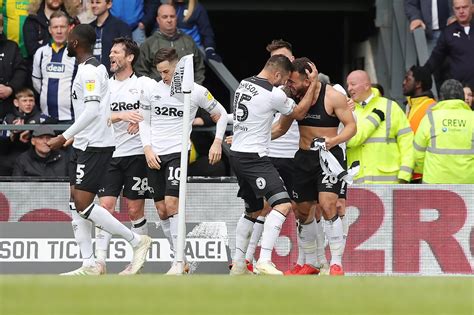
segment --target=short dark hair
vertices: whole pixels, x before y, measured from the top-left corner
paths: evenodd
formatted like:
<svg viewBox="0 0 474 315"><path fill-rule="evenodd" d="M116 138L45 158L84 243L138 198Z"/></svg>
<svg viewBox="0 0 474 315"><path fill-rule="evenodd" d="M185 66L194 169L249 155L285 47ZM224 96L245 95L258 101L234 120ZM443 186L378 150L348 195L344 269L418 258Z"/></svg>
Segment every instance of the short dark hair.
<svg viewBox="0 0 474 315"><path fill-rule="evenodd" d="M76 26L75 26L72 31L74 35L84 48L88 47L91 51L93 49L91 48L95 45L96 39L96 34L94 29L91 25L87 24L80 24Z"/></svg>
<svg viewBox="0 0 474 315"><path fill-rule="evenodd" d="M295 71L307 78L307 75L305 70L308 70L310 73L312 70L309 64L311 61L309 58L305 57L301 57L296 59L292 62L293 67L293 71Z"/></svg>
<svg viewBox="0 0 474 315"><path fill-rule="evenodd" d="M178 55L175 49L173 48L160 48L156 53L154 59L154 66L164 61L168 61L171 62L177 60L178 60Z"/></svg>
<svg viewBox="0 0 474 315"><path fill-rule="evenodd" d="M465 98L463 87L463 85L458 81L454 79L450 79L445 81L444 81L440 88L439 95L440 100L446 100L457 99L464 100Z"/></svg>
<svg viewBox="0 0 474 315"><path fill-rule="evenodd" d="M277 68L281 70L286 72L290 72L293 71L293 67L291 62L287 57L283 55L278 54L270 57L267 61L265 65L265 68Z"/></svg>
<svg viewBox="0 0 474 315"><path fill-rule="evenodd" d="M272 52L278 49L285 48L292 52L292 45L288 42L287 42L282 39L275 39L277 40L272 40L272 42L266 46L266 50L271 53Z"/></svg>
<svg viewBox="0 0 474 315"><path fill-rule="evenodd" d="M132 61L132 65L134 65L138 58L140 53L140 51L139 47L135 41L128 37L118 37L113 40L112 45L121 44L124 46L125 50L125 54L126 56L133 55L134 57Z"/></svg>
<svg viewBox="0 0 474 315"><path fill-rule="evenodd" d="M421 84L422 91L428 91L431 89L432 85L432 78L430 73L426 68L414 65L409 69L411 70L416 83L417 82L420 82Z"/></svg>

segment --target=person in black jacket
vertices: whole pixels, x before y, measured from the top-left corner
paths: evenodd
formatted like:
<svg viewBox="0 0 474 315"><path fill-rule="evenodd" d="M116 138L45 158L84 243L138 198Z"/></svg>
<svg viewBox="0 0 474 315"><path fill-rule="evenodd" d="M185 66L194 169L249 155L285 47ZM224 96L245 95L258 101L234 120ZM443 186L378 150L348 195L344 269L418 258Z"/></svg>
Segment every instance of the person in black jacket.
<svg viewBox="0 0 474 315"><path fill-rule="evenodd" d="M93 52L95 58L105 66L110 76L112 73L110 70L110 60L109 55L112 47L112 43L115 38L124 37L132 38L132 34L128 25L124 22L110 14L109 10L112 6L112 0L96 0L91 3L91 8L94 15L98 18L90 24L95 29L96 35L96 41Z"/></svg>
<svg viewBox="0 0 474 315"><path fill-rule="evenodd" d="M474 87L474 23L472 17L472 0L453 0L453 10L456 17L457 21L451 24L444 29L429 59L424 66L432 73L442 64L444 60L448 60L450 72L446 79L452 78L470 85Z"/></svg>
<svg viewBox="0 0 474 315"><path fill-rule="evenodd" d="M61 177L68 176L68 158L64 151L52 151L46 142L56 135L53 130L46 126L41 126L33 132L31 140L31 148L27 151L21 154L16 160L13 171L13 176L30 176L53 177Z"/></svg>
<svg viewBox="0 0 474 315"><path fill-rule="evenodd" d="M4 119L5 115L13 111L13 101L15 93L23 87L26 81L27 75L27 70L24 61L21 56L19 48L15 42L8 40L3 32L3 15L0 13L0 122Z"/></svg>

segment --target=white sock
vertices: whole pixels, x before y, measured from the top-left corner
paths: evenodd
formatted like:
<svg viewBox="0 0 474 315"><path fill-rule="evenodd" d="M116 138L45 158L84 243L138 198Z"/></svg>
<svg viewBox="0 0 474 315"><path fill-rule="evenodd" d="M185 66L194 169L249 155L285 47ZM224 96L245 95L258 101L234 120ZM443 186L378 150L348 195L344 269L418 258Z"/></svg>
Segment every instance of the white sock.
<svg viewBox="0 0 474 315"><path fill-rule="evenodd" d="M95 241L96 251L96 259L102 262L106 261L109 244L112 237L112 234L98 227L96 227L95 230L95 235L96 243Z"/></svg>
<svg viewBox="0 0 474 315"><path fill-rule="evenodd" d="M348 220L346 215L340 217L342 223L343 233L343 239L342 254L344 253L347 239L349 226L348 224Z"/></svg>
<svg viewBox="0 0 474 315"><path fill-rule="evenodd" d="M286 217L278 211L273 209L269 214L266 219L262 236L260 257L258 261L271 261L272 250L273 250L276 241L279 236L281 229L283 224L286 219Z"/></svg>
<svg viewBox="0 0 474 315"><path fill-rule="evenodd" d="M175 260L177 257L176 253L177 247L178 227L179 217L179 213L178 213L174 215L170 217L169 216L170 228L170 234L172 243L171 244L173 245L171 245L174 250L174 254Z"/></svg>
<svg viewBox="0 0 474 315"><path fill-rule="evenodd" d="M71 222L74 234L75 239L80 249L81 254L83 261L83 266L95 266L95 259L93 253L92 238L91 234L92 230L92 222L81 217L77 212L74 203L70 202L69 205L71 212L72 220Z"/></svg>
<svg viewBox="0 0 474 315"><path fill-rule="evenodd" d="M255 252L259 241L262 235L265 220L265 216L258 216L253 226L253 230L250 239L247 249L246 254L246 260L247 260L251 263L253 263L254 257Z"/></svg>
<svg viewBox="0 0 474 315"><path fill-rule="evenodd" d="M325 252L325 237L323 223L323 219L322 219L318 222L316 222L316 243L318 260L320 264L328 264Z"/></svg>
<svg viewBox="0 0 474 315"><path fill-rule="evenodd" d="M170 231L170 221L168 217L166 220L161 220L160 223L164 234L168 241L170 245L170 249L174 254L174 249Z"/></svg>
<svg viewBox="0 0 474 315"><path fill-rule="evenodd" d="M305 256L304 251L301 245L300 230L299 223L297 223L297 229L296 233L297 239L298 253L297 264L301 266L302 266L305 264L306 260Z"/></svg>
<svg viewBox="0 0 474 315"><path fill-rule="evenodd" d="M137 234L142 235L148 235L148 225L145 216L136 220L131 220L132 225L131 230Z"/></svg>
<svg viewBox="0 0 474 315"><path fill-rule="evenodd" d="M341 219L337 216L337 218L326 221L326 232L328 237L331 254L331 265L336 264L342 266L342 261L343 239L343 230L342 223Z"/></svg>
<svg viewBox="0 0 474 315"><path fill-rule="evenodd" d="M119 235L130 243L132 247L136 247L141 240L140 235L133 232L120 222L109 212L104 208L96 204L92 204L83 211L81 215L85 216L103 229L112 234L113 235Z"/></svg>
<svg viewBox="0 0 474 315"><path fill-rule="evenodd" d="M233 260L234 263L245 263L245 256L247 248L249 244L250 238L252 234L254 224L253 220L245 215L242 215L237 224L236 229L236 245L235 252Z"/></svg>
<svg viewBox="0 0 474 315"><path fill-rule="evenodd" d="M301 241L301 246L304 252L305 256L305 262L313 266L319 266L317 254L316 237L316 219L311 222L306 224L302 224L301 227L300 237Z"/></svg>

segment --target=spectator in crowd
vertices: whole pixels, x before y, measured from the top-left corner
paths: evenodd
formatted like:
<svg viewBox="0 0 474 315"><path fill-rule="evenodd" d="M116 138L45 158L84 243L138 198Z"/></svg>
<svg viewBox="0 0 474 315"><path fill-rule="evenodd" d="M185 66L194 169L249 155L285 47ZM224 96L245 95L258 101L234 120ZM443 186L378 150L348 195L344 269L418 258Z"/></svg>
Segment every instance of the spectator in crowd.
<svg viewBox="0 0 474 315"><path fill-rule="evenodd" d="M191 36L198 46L205 48L206 58L216 60L214 61L222 62L221 58L215 51L216 46L214 38L214 33L206 10L203 5L198 2L198 0L169 0L170 4L174 5L176 9L177 19L177 27L183 32Z"/></svg>
<svg viewBox="0 0 474 315"><path fill-rule="evenodd" d="M406 113L411 127L414 133L415 133L422 118L424 117L427 110L436 103L436 101L431 91L432 83L432 79L430 73L427 72L425 68L414 65L406 72L402 85L403 95L407 97L407 102Z"/></svg>
<svg viewBox="0 0 474 315"><path fill-rule="evenodd" d="M153 63L156 52L161 48L166 48L171 47L176 49L179 58L189 54L194 54L193 60L194 62L194 81L199 84L203 84L204 78L205 68L203 60L197 46L191 37L183 33L177 29L177 20L175 8L171 5L167 4L163 4L159 6L157 18L159 29L141 45L139 58L135 66L135 70L139 75L146 76L159 81L161 78Z"/></svg>
<svg viewBox="0 0 474 315"><path fill-rule="evenodd" d="M3 15L0 13L0 123L8 112L10 114L13 110L13 101L15 93L23 87L26 81L28 73L24 61L21 57L19 47L15 42L8 40L3 32Z"/></svg>
<svg viewBox="0 0 474 315"><path fill-rule="evenodd" d="M50 34L48 30L49 24L49 20L53 12L60 10L69 14L66 9L62 0L30 0L29 14L25 21L23 28L23 33L25 45L27 52L28 69L31 69L34 55L39 47L46 45L50 42L51 38Z"/></svg>
<svg viewBox="0 0 474 315"><path fill-rule="evenodd" d="M147 34L149 34L154 27L156 22L156 14L159 4L159 0L114 0L110 12L114 16L127 23L132 33L132 38L139 46L146 40Z"/></svg>
<svg viewBox="0 0 474 315"><path fill-rule="evenodd" d="M3 4L3 13L4 17L4 25L6 34L6 38L13 41L17 43L20 49L22 57L25 58L27 57L27 52L25 46L23 35L22 35L25 19L28 15L29 0L0 0L0 4L2 4ZM0 5L0 9L2 6Z"/></svg>
<svg viewBox="0 0 474 315"><path fill-rule="evenodd" d="M53 130L46 126L41 126L32 132L31 147L25 152L19 155L15 163L12 176L31 176L54 177L68 176L68 159L63 151L52 151L46 142L56 135Z"/></svg>
<svg viewBox="0 0 474 315"><path fill-rule="evenodd" d="M4 122L7 124L19 125L49 123L55 123L55 120L41 113L35 106L35 100L33 91L27 88L25 88L18 91L15 96L14 103L16 107L12 113L6 115ZM18 156L29 148L30 136L30 130L15 130L13 131L8 131L3 134L1 144L2 150L2 156L0 156L0 175L10 176L12 172L14 163Z"/></svg>
<svg viewBox="0 0 474 315"><path fill-rule="evenodd" d="M472 19L472 0L453 0L453 10L456 17L457 21L449 25L443 30L437 43L431 54L429 59L424 66L432 73L441 66L444 60L448 60L450 72L449 77L468 84L474 87L474 40L471 38L474 37L474 27Z"/></svg>
<svg viewBox="0 0 474 315"><path fill-rule="evenodd" d="M411 32L420 27L425 31L428 47L428 51L431 52L436 44L437 41L440 36L442 30L446 27L448 20L452 13L450 10L449 0L405 0L404 3L405 13L410 23L409 27Z"/></svg>
<svg viewBox="0 0 474 315"><path fill-rule="evenodd" d="M33 70L32 79L34 88L40 95L40 108L43 113L56 119L62 123L72 123L74 119L74 115L71 98L71 91L72 83L77 69L75 57L69 57L67 52L66 43L69 32L69 20L67 15L62 11L55 11L50 18L49 30L53 42L39 48L35 54L33 66Z"/></svg>
<svg viewBox="0 0 474 315"><path fill-rule="evenodd" d="M74 19L78 22L82 24L89 24L97 18L92 14L91 3L89 0L66 0L65 5L66 9Z"/></svg>
<svg viewBox="0 0 474 315"><path fill-rule="evenodd" d="M371 81L366 71L356 70L347 75L347 88L352 99L355 103L355 112L357 119L357 134L347 142L347 151L348 165L352 165L353 161L360 161L360 170L355 179L355 183L405 183L410 181L414 165L413 148L413 134L406 116L397 103L379 95L379 91L371 87Z"/></svg>
<svg viewBox="0 0 474 315"><path fill-rule="evenodd" d="M93 51L95 58L104 65L110 75L112 74L110 70L110 60L109 56L113 40L119 37L125 37L132 38L132 34L127 24L111 14L109 11L112 6L112 0L91 0L92 6L91 6L93 14L98 18L90 24L95 29L96 35L96 42Z"/></svg>
<svg viewBox="0 0 474 315"><path fill-rule="evenodd" d="M421 122L414 139L415 155L415 171L423 174L423 182L434 184L474 184L474 113L464 101L464 93L462 84L458 80L451 79L444 82L440 89L440 102L433 107Z"/></svg>
<svg viewBox="0 0 474 315"><path fill-rule="evenodd" d="M468 85L464 85L463 89L464 91L465 98L465 102L474 110L473 103L473 93L471 87Z"/></svg>

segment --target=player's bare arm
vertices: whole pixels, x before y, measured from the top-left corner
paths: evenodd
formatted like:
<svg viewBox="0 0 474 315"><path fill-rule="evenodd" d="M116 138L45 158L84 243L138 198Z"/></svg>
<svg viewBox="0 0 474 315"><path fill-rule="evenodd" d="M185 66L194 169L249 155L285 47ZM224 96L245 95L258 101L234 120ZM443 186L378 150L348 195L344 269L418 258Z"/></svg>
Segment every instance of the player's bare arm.
<svg viewBox="0 0 474 315"><path fill-rule="evenodd" d="M147 163L149 168L158 170L162 167L160 165L161 161L158 155L156 154L155 153L152 148L151 145L148 145L144 146L144 151Z"/></svg>
<svg viewBox="0 0 474 315"><path fill-rule="evenodd" d="M327 96L331 102L334 112L334 113L342 123L344 127L341 132L337 135L333 137L325 137L326 143L326 147L328 150L339 144L347 141L356 134L356 123L354 117L345 97L330 86L327 91Z"/></svg>
<svg viewBox="0 0 474 315"><path fill-rule="evenodd" d="M123 121L133 123L138 123L143 120L143 117L138 110L136 111L129 111L115 112L111 114L110 119L112 123L117 123L115 122Z"/></svg>
<svg viewBox="0 0 474 315"><path fill-rule="evenodd" d="M272 125L271 136L271 140L277 139L283 135L288 131L292 124L294 120L293 118L289 116L281 115L279 120L275 123Z"/></svg>

